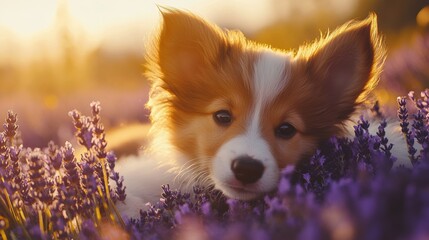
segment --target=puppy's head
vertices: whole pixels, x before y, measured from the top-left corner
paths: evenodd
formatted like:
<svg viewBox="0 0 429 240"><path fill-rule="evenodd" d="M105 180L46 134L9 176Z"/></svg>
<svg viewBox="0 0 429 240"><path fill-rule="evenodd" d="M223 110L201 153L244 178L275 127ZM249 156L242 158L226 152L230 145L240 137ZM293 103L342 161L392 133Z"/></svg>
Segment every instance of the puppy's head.
<svg viewBox="0 0 429 240"><path fill-rule="evenodd" d="M163 24L148 59L146 74L152 83L151 98L149 105L154 128L169 131L171 143L188 158L183 170L202 184L212 184L230 197L247 200L254 198L275 188L279 178L280 169L313 153L319 142L334 134L341 134L342 126L376 83L382 60L383 52L377 32L376 18L373 14L364 21L347 23L332 33L310 45L302 47L295 53L279 51L247 40L240 32L223 30L191 14L175 10L163 11Z"/></svg>

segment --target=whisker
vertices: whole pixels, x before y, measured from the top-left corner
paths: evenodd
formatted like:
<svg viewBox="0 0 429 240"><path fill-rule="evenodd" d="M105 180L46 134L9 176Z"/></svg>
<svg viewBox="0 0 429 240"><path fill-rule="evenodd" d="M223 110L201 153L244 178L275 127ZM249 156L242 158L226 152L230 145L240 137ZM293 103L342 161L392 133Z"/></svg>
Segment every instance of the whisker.
<svg viewBox="0 0 429 240"><path fill-rule="evenodd" d="M192 171L192 168L198 164L194 162L190 162L190 164L187 164L188 162L184 164L181 168L182 169L179 169L178 173L173 180L174 181L178 178L182 176L186 173L188 173L191 169Z"/></svg>
<svg viewBox="0 0 429 240"><path fill-rule="evenodd" d="M173 182L179 184L179 189L190 189L191 185L200 184L204 184L212 182L210 178L207 174L207 167L202 163L206 162L210 162L211 157L206 157L204 158L195 158L190 160L183 165L178 171L177 175L174 177Z"/></svg>

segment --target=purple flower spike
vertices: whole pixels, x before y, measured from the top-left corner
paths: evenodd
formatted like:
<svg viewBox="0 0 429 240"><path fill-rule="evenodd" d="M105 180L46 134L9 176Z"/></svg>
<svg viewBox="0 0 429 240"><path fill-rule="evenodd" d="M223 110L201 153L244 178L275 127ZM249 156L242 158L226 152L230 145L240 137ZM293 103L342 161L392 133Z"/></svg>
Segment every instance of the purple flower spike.
<svg viewBox="0 0 429 240"><path fill-rule="evenodd" d="M207 187L194 186L192 193L182 192L164 184L161 188L161 200L147 205L146 211L140 211L140 219L128 219L124 222L116 215L109 199L101 195L107 192L104 188L109 187L112 201L123 201L126 196L123 178L115 169L117 157L108 151L104 128L100 120L100 105L96 102L91 104L92 116L87 117L74 110L70 113L77 131L76 138L87 150L78 157L69 141L61 148L50 142L46 149L29 149L8 142L8 135L0 132L0 186L5 191L0 191L0 220L7 219L8 227L0 226L0 230L18 239L98 239L106 237L106 232L118 234L127 232L124 238L139 239L168 239L189 236L201 236L205 239L317 239L345 238L350 239L405 239L424 238L428 236L429 218L429 153L429 131L428 127L429 89L420 94L420 100L410 92L410 98L417 107L412 112L407 109L405 97L398 98L398 114L401 129L407 140L408 152L413 164L411 170L401 166L391 169L395 158L391 142L386 133L387 122L382 120L375 135L370 134L368 119L361 118L355 129L355 135L352 139L333 137L321 143L320 148L294 166L289 166L281 171L278 188L253 201L243 201L227 198L211 186ZM104 184L105 173L116 184L116 188ZM415 138L423 147L419 157L414 146ZM410 124L409 116L415 117ZM200 233L192 235L196 230Z"/></svg>
<svg viewBox="0 0 429 240"><path fill-rule="evenodd" d="M12 111L8 111L8 116L7 114L6 122L3 126L5 130L5 136L11 141L10 144L11 145L13 144L12 141L14 138L17 132L18 126L16 123L17 121L17 114L16 114Z"/></svg>
<svg viewBox="0 0 429 240"><path fill-rule="evenodd" d="M109 209L111 203L101 198L100 193L107 185L102 184L98 175L102 168L101 162L105 163L107 172L116 182L115 198L124 202L126 195L122 177L114 170L116 158L113 153L107 154L104 127L99 120L100 106L98 102L91 105L93 116L89 117L82 115L76 110L69 113L73 120L78 142L88 150L82 154L80 161L75 155L75 151L71 143L67 142L60 148L51 141L44 150L25 148L19 144L16 131L19 127L16 123L17 117L13 112L9 112L4 127L5 131L0 133L0 188L4 190L0 192L0 220L5 218L10 225L0 229L0 235L20 239L73 239L77 237L92 239L99 237L98 228L107 219L115 221L110 223L116 228L123 222L113 209ZM175 199L181 199L180 204L185 203L185 195L189 200L189 195L173 191ZM170 222L166 218L158 215L164 222ZM102 161L96 156L106 158L108 161Z"/></svg>
<svg viewBox="0 0 429 240"><path fill-rule="evenodd" d="M85 240L102 239L98 232L96 227L93 221L89 220L85 220L82 224L82 229L79 235L79 239Z"/></svg>
<svg viewBox="0 0 429 240"><path fill-rule="evenodd" d="M88 150L91 149L92 145L93 137L92 126L91 122L89 118L81 115L77 110L72 110L74 111L69 112L69 116L72 117L76 131L76 137L78 138L78 142Z"/></svg>
<svg viewBox="0 0 429 240"><path fill-rule="evenodd" d="M384 119L384 116L382 112L381 111L379 101L376 101L374 105L371 109L371 111L376 115L374 116L380 119Z"/></svg>
<svg viewBox="0 0 429 240"><path fill-rule="evenodd" d="M423 114L421 110L418 110L416 114L414 114L414 120L412 125L415 130L415 137L417 140L420 145L421 143L422 149L421 154L420 156L422 160L428 160L429 156L429 151L428 136L429 134L428 129L426 123L426 118L424 114Z"/></svg>
<svg viewBox="0 0 429 240"><path fill-rule="evenodd" d="M409 157L412 164L415 165L418 161L418 157L416 156L415 155L417 151L414 147L414 137L410 129L409 130L408 114L408 110L406 106L406 98L404 97L398 97L397 100L399 106L398 113L398 117L400 121L401 130L405 137L407 144Z"/></svg>
<svg viewBox="0 0 429 240"><path fill-rule="evenodd" d="M101 105L99 101L94 101L90 103L90 105L92 113L92 124L96 126L99 125L101 125L101 127L103 126L99 123L100 121L100 115L99 115L101 111Z"/></svg>
<svg viewBox="0 0 429 240"><path fill-rule="evenodd" d="M64 157L63 162L63 164L65 172L65 176L63 177L63 181L66 185L67 189L72 191L75 193L73 194L78 194L81 188L81 172L74 155L74 149L71 144L72 143L66 142L64 148L63 146L61 150ZM79 196L75 195L74 198Z"/></svg>
<svg viewBox="0 0 429 240"><path fill-rule="evenodd" d="M54 199L53 198L53 193L54 191L53 186L53 182L48 179L47 169L46 168L47 156L42 153L39 149L34 150L36 151L31 152L27 158L27 163L29 167L28 173L29 175L29 184L31 188L32 193L32 197L38 200L38 207L42 207L44 205L50 205Z"/></svg>
<svg viewBox="0 0 429 240"><path fill-rule="evenodd" d="M389 144L389 140L387 139L385 129L387 125L387 123L385 119L383 119L378 128L377 135L379 137L379 141L376 142L380 145L379 148L385 155L385 160L380 160L383 162L380 164L386 164L389 166L384 166L383 169L386 169L390 171L390 170L393 165L394 160L396 160L396 159L392 157L392 155L391 151L393 147L393 144Z"/></svg>
<svg viewBox="0 0 429 240"><path fill-rule="evenodd" d="M6 170L9 164L8 153L8 148L6 143L6 139L4 133L0 133L0 172L2 172L2 175L6 173Z"/></svg>

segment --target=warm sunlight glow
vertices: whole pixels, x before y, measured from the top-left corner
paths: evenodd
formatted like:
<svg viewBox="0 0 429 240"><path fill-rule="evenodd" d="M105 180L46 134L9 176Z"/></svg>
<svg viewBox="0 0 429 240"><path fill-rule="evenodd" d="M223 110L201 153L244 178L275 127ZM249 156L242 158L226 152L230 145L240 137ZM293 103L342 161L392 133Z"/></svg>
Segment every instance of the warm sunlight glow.
<svg viewBox="0 0 429 240"><path fill-rule="evenodd" d="M16 0L17 1L0 0L0 29L6 28L8 30L13 32L21 37L27 37L45 30L53 23L57 6L57 1L53 1L43 0L34 1Z"/></svg>
<svg viewBox="0 0 429 240"><path fill-rule="evenodd" d="M28 121L20 126L28 134L25 139L35 144L55 138L66 140L70 138L68 122L67 111L74 108L85 107L91 100L101 100L106 108L104 113L110 124L115 125L129 121L147 121L147 113L143 111L147 98L148 83L142 73L146 47L161 19L159 8L166 7L187 10L225 29L236 29L242 31L247 38L282 49L292 49L319 36L351 19L362 19L372 11L378 12L380 30L386 37L386 42L397 43L398 49L389 49L389 60L385 72L389 80L377 93L382 104L394 101L397 95L392 89L418 90L426 86L427 60L421 53L427 52L424 44L429 24L429 6L421 0L414 0L393 4L388 0L377 1L371 0L211 0L37 0L0 0L0 115L11 108ZM405 40L417 34L421 36L407 46ZM58 131L51 126L60 126ZM397 23L404 23L401 28Z"/></svg>
<svg viewBox="0 0 429 240"><path fill-rule="evenodd" d="M321 8L330 8L338 14L348 14L354 7L357 0L325 0L323 5L313 0L304 0L299 2L255 0L250 4L245 0L230 0L226 1L210 0L205 1L193 0L185 0L177 1L173 0L133 1L122 2L114 0L94 0L90 1L80 0L44 0L32 1L18 0L14 1L0 0L0 44L0 49L10 46L10 42L19 41L32 50L36 41L44 42L51 41L46 39L62 21L67 21L69 31L84 33L86 40L95 44L101 42L110 49L117 50L129 49L133 51L143 51L142 43L159 21L160 16L158 6L163 6L189 10L224 27L233 28L238 28L246 33L252 33L279 19L288 19L293 20L297 18L297 14L303 17L312 15ZM26 54L33 51L24 50Z"/></svg>
<svg viewBox="0 0 429 240"><path fill-rule="evenodd" d="M56 11L58 5L68 5L71 16L80 24L84 26L87 31L98 34L105 33L112 26L133 22L139 22L144 25L149 25L156 22L158 13L157 6L167 6L190 10L196 13L220 22L231 23L241 23L241 28L246 28L249 30L254 30L272 21L275 17L273 13L278 11L270 1L257 0L250 4L245 0L216 1L214 0L203 1L195 0L183 0L179 1L169 0L141 1L128 1L125 3L113 0L94 0L90 1L78 0L71 1L61 0L56 1L50 0L29 1L21 0L12 1L4 0L0 0L0 27L5 28L21 36L27 36L42 31L50 26L55 19ZM305 0L298 4L284 3L280 5L285 7L284 12L301 9L299 11L311 13L314 9L315 5L313 0ZM340 1L338 0L330 0L331 5L335 2L337 12L349 12L351 8L355 5L355 0Z"/></svg>

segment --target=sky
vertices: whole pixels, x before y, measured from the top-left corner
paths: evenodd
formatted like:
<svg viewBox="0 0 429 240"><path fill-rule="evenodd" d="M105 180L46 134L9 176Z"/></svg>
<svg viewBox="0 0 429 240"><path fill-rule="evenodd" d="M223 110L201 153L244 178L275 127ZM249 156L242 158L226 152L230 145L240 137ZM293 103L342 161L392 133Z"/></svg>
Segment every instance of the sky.
<svg viewBox="0 0 429 240"><path fill-rule="evenodd" d="M209 0L204 1L196 0L185 0L175 1L161 0L157 1L137 0L118 1L116 0L78 0L68 1L62 0L58 1L48 0L29 1L25 0L0 0L0 26L14 33L19 37L28 37L46 30L51 26L56 14L56 9L59 4L67 4L69 8L69 13L80 25L84 26L85 30L95 35L99 35L108 34L108 30L115 26L119 26L124 24L137 23L150 28L159 20L159 12L156 6L169 6L182 9L186 9L215 21L225 19L229 22L243 23L244 22L251 22L247 25L248 30L254 30L264 25L272 19L269 13L272 9L270 7L269 1L257 0L249 4L244 0L231 0L227 1Z"/></svg>
<svg viewBox="0 0 429 240"><path fill-rule="evenodd" d="M251 33L279 19L279 16L287 18L297 11L305 15L312 15L321 4L316 4L319 0L303 0L297 1L281 0L255 0L251 1L245 0L127 0L123 1L111 0L39 0L35 1L21 0L0 0L0 55L20 54L37 55L38 47L34 44L43 44L52 36L59 6L66 6L66 11L72 21L74 27L86 36L86 47L90 48L101 44L114 51L130 50L135 51L143 51L145 39L153 32L160 20L159 6L165 6L188 10L222 26L230 28L237 28L246 33ZM332 10L345 14L351 11L358 0L323 0L331 4ZM14 48L17 43L21 51L11 53L10 48ZM272 5L274 1L280 2L280 5Z"/></svg>

